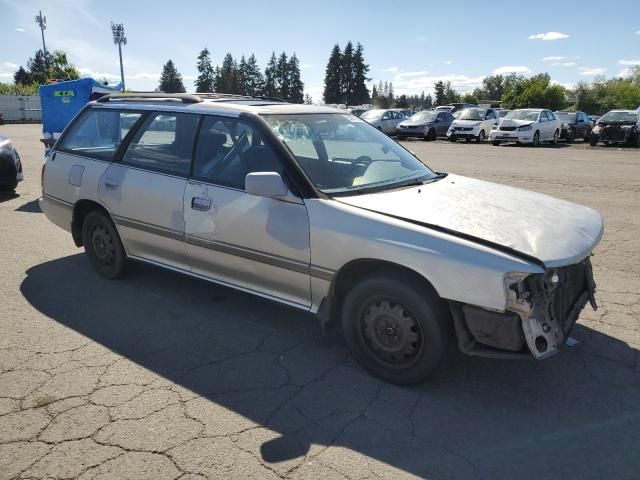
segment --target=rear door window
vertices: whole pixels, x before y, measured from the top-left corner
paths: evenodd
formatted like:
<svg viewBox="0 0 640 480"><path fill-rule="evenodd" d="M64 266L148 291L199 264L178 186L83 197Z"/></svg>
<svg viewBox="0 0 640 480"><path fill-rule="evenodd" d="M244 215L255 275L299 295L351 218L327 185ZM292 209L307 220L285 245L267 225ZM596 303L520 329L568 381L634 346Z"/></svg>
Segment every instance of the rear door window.
<svg viewBox="0 0 640 480"><path fill-rule="evenodd" d="M198 115L174 113L154 112L147 117L129 144L122 159L123 163L137 167L186 177L189 173L196 132L200 118Z"/></svg>
<svg viewBox="0 0 640 480"><path fill-rule="evenodd" d="M71 126L69 131L64 137L59 148L64 151L109 161L113 160L115 154L129 131L142 116L140 112L121 111L102 109L89 109L84 112L76 122Z"/></svg>

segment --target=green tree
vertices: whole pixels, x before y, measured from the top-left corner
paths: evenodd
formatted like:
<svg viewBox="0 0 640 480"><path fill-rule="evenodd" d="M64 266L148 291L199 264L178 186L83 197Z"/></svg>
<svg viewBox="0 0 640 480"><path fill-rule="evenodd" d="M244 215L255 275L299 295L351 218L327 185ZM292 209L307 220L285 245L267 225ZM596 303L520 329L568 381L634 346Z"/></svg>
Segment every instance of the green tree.
<svg viewBox="0 0 640 480"><path fill-rule="evenodd" d="M182 81L182 76L177 70L172 60L170 58L163 67L158 88L158 91L166 93L185 93L185 88Z"/></svg>
<svg viewBox="0 0 640 480"><path fill-rule="evenodd" d="M439 81L434 83L434 87L435 103L436 106L444 105L445 103L445 85L443 81Z"/></svg>
<svg viewBox="0 0 640 480"><path fill-rule="evenodd" d="M265 81L264 86L264 90L263 94L268 97L279 97L279 86L276 79L277 75L277 59L274 52L272 52L272 55L265 69L265 73L264 77Z"/></svg>
<svg viewBox="0 0 640 480"><path fill-rule="evenodd" d="M323 96L325 103L332 104L338 104L342 103L341 75L342 57L341 51L339 46L337 43L332 50L326 67L325 74L324 89Z"/></svg>
<svg viewBox="0 0 640 480"><path fill-rule="evenodd" d="M372 104L376 105L378 100L379 95L378 94L378 90L375 84L374 84L372 88L371 101Z"/></svg>
<svg viewBox="0 0 640 480"><path fill-rule="evenodd" d="M499 75L486 76L483 80L483 87L482 91L486 97L485 99L499 101L501 100L504 90L504 86L505 76L497 74Z"/></svg>
<svg viewBox="0 0 640 480"><path fill-rule="evenodd" d="M407 108L409 107L409 103L406 95L403 94L398 97L397 98L395 102L395 107L398 108Z"/></svg>
<svg viewBox="0 0 640 480"><path fill-rule="evenodd" d="M509 109L534 107L555 110L564 108L567 104L566 97L566 90L562 86L552 83L549 75L545 73L528 78L524 78L523 76L511 75L505 78L505 88L502 100L502 105Z"/></svg>
<svg viewBox="0 0 640 480"><path fill-rule="evenodd" d="M313 103L313 99L308 93L304 95L304 104L311 105Z"/></svg>
<svg viewBox="0 0 640 480"><path fill-rule="evenodd" d="M443 100L445 104L455 103L460 102L460 95L452 86L450 81L447 81L445 85L444 94Z"/></svg>
<svg viewBox="0 0 640 480"><path fill-rule="evenodd" d="M52 55L48 52L45 54L41 49L36 51L34 57L30 58L27 63L27 68L31 75L33 82L40 84L46 84L49 78L49 68L52 61Z"/></svg>
<svg viewBox="0 0 640 480"><path fill-rule="evenodd" d="M14 74L14 81L16 85L28 85L34 82L33 81L31 74L21 66L20 66L18 70Z"/></svg>
<svg viewBox="0 0 640 480"><path fill-rule="evenodd" d="M197 58L198 59L197 66L198 76L194 84L198 93L211 92L215 92L215 72L211 62L210 53L206 46L199 54Z"/></svg>
<svg viewBox="0 0 640 480"><path fill-rule="evenodd" d="M69 63L66 53L62 51L55 51L54 50L49 69L49 78L57 80L74 80L80 78L79 72L75 66Z"/></svg>
<svg viewBox="0 0 640 480"><path fill-rule="evenodd" d="M288 100L293 103L304 103L304 84L301 79L301 75L299 61L295 53L290 57L288 65L288 78L290 90L290 96Z"/></svg>
<svg viewBox="0 0 640 480"><path fill-rule="evenodd" d="M367 104L371 102L369 91L366 86L366 82L370 80L367 76L370 68L368 64L365 63L364 56L364 47L358 42L353 57L353 76L352 105L358 105Z"/></svg>
<svg viewBox="0 0 640 480"><path fill-rule="evenodd" d="M474 91L472 92L467 92L463 94L461 98L461 102L468 103L476 104L478 103L478 99L479 97L475 94L476 92Z"/></svg>
<svg viewBox="0 0 640 480"><path fill-rule="evenodd" d="M244 55L242 58L239 66L242 86L243 93L252 96L258 96L263 94L264 84L264 78L257 63L256 57L252 54L244 63Z"/></svg>
<svg viewBox="0 0 640 480"><path fill-rule="evenodd" d="M286 54L283 50L278 58L276 66L276 81L279 99L280 98L286 101L290 101L291 93L291 84L289 72L289 62Z"/></svg>
<svg viewBox="0 0 640 480"><path fill-rule="evenodd" d="M354 53L352 41L348 41L343 51L340 61L340 77L341 103L348 105L353 105L353 99L354 83L353 79L354 75Z"/></svg>
<svg viewBox="0 0 640 480"><path fill-rule="evenodd" d="M231 53L227 53L224 58L219 70L219 75L218 82L216 85L216 91L220 93L235 94L241 94L240 75L238 68L238 66Z"/></svg>

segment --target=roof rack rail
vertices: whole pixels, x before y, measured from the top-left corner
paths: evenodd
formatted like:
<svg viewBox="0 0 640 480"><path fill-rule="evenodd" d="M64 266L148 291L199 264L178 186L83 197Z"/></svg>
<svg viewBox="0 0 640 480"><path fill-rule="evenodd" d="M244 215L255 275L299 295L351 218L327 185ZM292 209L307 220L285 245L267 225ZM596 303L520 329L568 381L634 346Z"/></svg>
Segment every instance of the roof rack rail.
<svg viewBox="0 0 640 480"><path fill-rule="evenodd" d="M205 99L210 100L222 100L220 101L229 100L260 100L277 102L286 103L286 101L276 97L243 95L212 92L208 92L204 93L196 93L192 95Z"/></svg>
<svg viewBox="0 0 640 480"><path fill-rule="evenodd" d="M97 99L97 102L104 103L112 101L127 100L178 100L184 103L190 104L195 103L199 103L203 101L200 97L192 94L182 93L167 93L156 92L152 93L111 93L103 96Z"/></svg>

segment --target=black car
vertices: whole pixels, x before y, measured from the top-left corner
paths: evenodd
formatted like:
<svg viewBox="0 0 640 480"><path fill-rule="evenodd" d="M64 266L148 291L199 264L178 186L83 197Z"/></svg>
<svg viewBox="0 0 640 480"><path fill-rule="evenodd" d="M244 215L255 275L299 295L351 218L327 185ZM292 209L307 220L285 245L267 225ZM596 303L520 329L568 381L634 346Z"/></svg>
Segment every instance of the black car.
<svg viewBox="0 0 640 480"><path fill-rule="evenodd" d="M23 180L23 173L19 155L8 138L3 136L0 133L0 192L10 192L14 190L19 182Z"/></svg>
<svg viewBox="0 0 640 480"><path fill-rule="evenodd" d="M591 146L596 146L599 140L607 145L613 143L625 143L640 147L640 110L613 110L600 117L593 129L590 139Z"/></svg>
<svg viewBox="0 0 640 480"><path fill-rule="evenodd" d="M576 138L580 138L585 142L589 141L592 128L592 124L589 118L585 113L580 111L575 112L557 111L555 113L562 123L560 135L560 139L564 139L569 143L573 142Z"/></svg>

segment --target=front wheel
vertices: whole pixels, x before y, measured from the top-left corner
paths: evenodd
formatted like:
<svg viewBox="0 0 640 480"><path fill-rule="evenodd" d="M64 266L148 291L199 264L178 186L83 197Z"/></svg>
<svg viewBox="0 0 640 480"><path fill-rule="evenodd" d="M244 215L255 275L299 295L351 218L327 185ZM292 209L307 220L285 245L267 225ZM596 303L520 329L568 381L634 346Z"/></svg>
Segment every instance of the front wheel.
<svg viewBox="0 0 640 480"><path fill-rule="evenodd" d="M434 129L432 129L434 128L430 129L424 137L424 140L427 141L432 141L436 140L436 133Z"/></svg>
<svg viewBox="0 0 640 480"><path fill-rule="evenodd" d="M557 129L554 133L553 140L551 142L552 145L557 145L559 137L559 132Z"/></svg>
<svg viewBox="0 0 640 480"><path fill-rule="evenodd" d="M485 139L485 134L484 130L481 130L478 135L476 139L476 142L479 143L483 143Z"/></svg>
<svg viewBox="0 0 640 480"><path fill-rule="evenodd" d="M438 366L444 357L448 341L447 314L436 295L425 288L419 288L412 279L408 279L397 276L376 276L367 279L358 284L350 291L345 300L342 311L342 325L346 340L359 364L373 375L385 381L402 385L409 385L423 382Z"/></svg>
<svg viewBox="0 0 640 480"><path fill-rule="evenodd" d="M494 140L491 142L493 146L498 146L502 143L501 142L497 140Z"/></svg>
<svg viewBox="0 0 640 480"><path fill-rule="evenodd" d="M533 138L532 145L534 147L538 147L540 144L540 135L539 131L536 131Z"/></svg>
<svg viewBox="0 0 640 480"><path fill-rule="evenodd" d="M83 245L92 265L97 272L102 276L109 279L114 279L120 276L124 273L126 265L126 254L115 226L109 217L103 211L95 210L88 214L83 223L82 230Z"/></svg>
<svg viewBox="0 0 640 480"><path fill-rule="evenodd" d="M455 143L457 140L457 136L454 134L453 134L449 137L449 141Z"/></svg>
<svg viewBox="0 0 640 480"><path fill-rule="evenodd" d="M591 144L589 145L593 147L597 146L598 142L598 137L593 135L592 135L589 142Z"/></svg>
<svg viewBox="0 0 640 480"><path fill-rule="evenodd" d="M566 143L573 143L574 139L575 139L576 133L574 129L570 129L567 133L566 139Z"/></svg>

